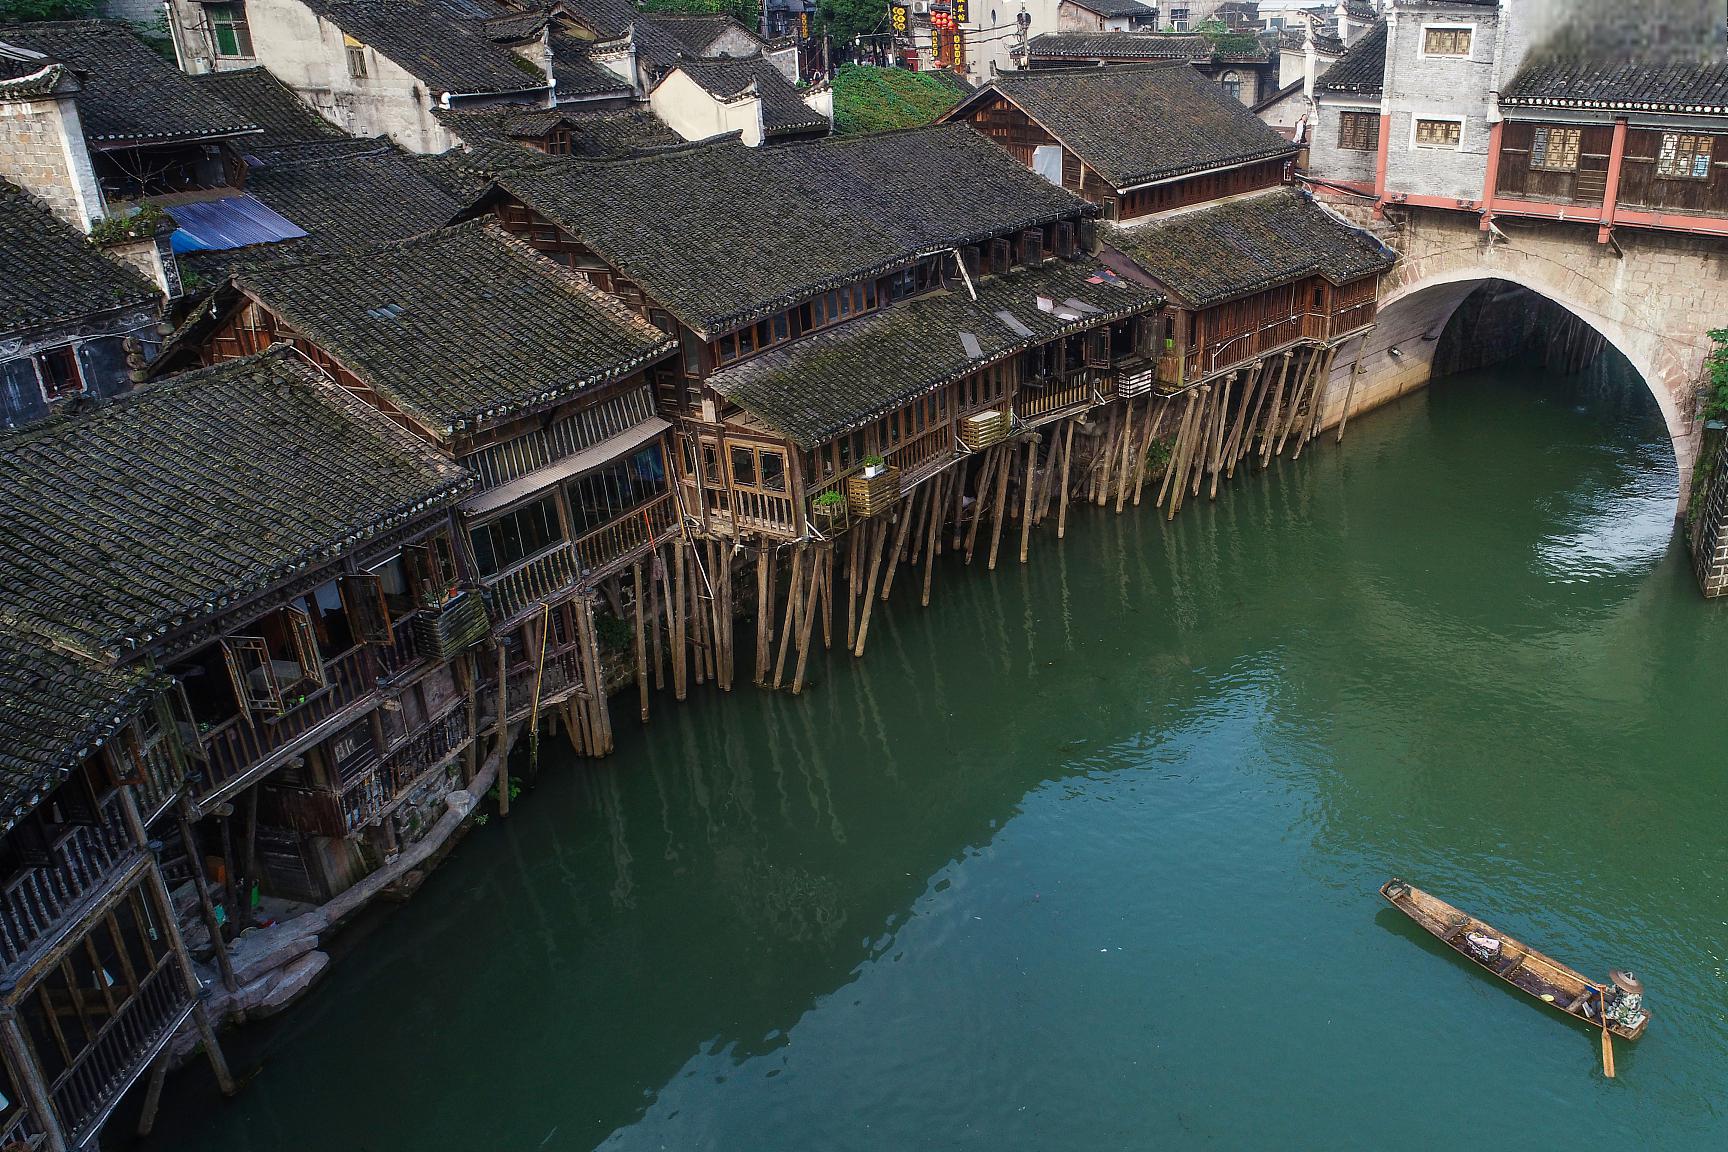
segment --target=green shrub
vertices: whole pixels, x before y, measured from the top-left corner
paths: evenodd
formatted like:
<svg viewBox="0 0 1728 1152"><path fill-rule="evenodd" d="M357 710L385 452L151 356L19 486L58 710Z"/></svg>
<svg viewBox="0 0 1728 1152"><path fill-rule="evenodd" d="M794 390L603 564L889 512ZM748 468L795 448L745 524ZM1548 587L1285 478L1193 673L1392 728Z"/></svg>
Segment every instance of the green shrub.
<svg viewBox="0 0 1728 1152"><path fill-rule="evenodd" d="M964 88L950 74L943 72L914 72L904 69L849 64L839 67L834 80L835 130L837 134L855 134L916 127L931 123L955 106L964 97Z"/></svg>

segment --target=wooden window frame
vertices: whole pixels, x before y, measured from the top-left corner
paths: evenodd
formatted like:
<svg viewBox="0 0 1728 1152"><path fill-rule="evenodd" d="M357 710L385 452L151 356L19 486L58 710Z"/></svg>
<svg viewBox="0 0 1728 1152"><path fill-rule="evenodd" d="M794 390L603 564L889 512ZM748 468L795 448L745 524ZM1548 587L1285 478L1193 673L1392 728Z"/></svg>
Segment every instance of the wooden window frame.
<svg viewBox="0 0 1728 1152"><path fill-rule="evenodd" d="M1439 23L1423 25L1418 57L1425 59L1468 60L1473 58L1476 28L1474 24L1458 24ZM1459 37L1463 39L1462 49L1457 49L1456 44ZM1450 44L1454 47L1433 47L1437 44Z"/></svg>
<svg viewBox="0 0 1728 1152"><path fill-rule="evenodd" d="M87 387L74 343L38 351L33 357L43 396L50 405L87 393ZM57 364L66 376L64 380L57 379L53 369Z"/></svg>
<svg viewBox="0 0 1728 1152"><path fill-rule="evenodd" d="M373 573L356 573L340 576L338 587L341 601L351 629L356 638L365 643L377 645L390 645L394 639L390 612L384 595L382 578Z"/></svg>
<svg viewBox="0 0 1728 1152"><path fill-rule="evenodd" d="M1379 112L1364 110L1344 110L1340 115L1337 147L1342 150L1370 153L1378 153L1381 118Z"/></svg>
<svg viewBox="0 0 1728 1152"><path fill-rule="evenodd" d="M220 645L236 699L243 714L249 718L256 713L280 714L284 708L281 687L276 680L267 642L261 636L233 636L221 638ZM261 672L258 691L254 693L251 671Z"/></svg>
<svg viewBox="0 0 1728 1152"><path fill-rule="evenodd" d="M1529 164L1532 170L1555 172L1578 172L1582 138L1582 127L1559 125L1537 125L1533 130ZM1556 162L1556 144L1558 144L1558 162Z"/></svg>
<svg viewBox="0 0 1728 1152"><path fill-rule="evenodd" d="M256 56L249 29L249 24L243 0L233 0L229 3L211 4L206 6L205 10L208 17L212 53L217 57L226 60L251 59ZM234 51L224 51L222 40L222 30L227 30L233 42Z"/></svg>
<svg viewBox="0 0 1728 1152"><path fill-rule="evenodd" d="M1466 135L1464 118L1455 116L1412 115L1410 147L1412 151L1420 149L1462 151ZM1456 139L1443 142L1423 139L1422 125L1453 125L1457 131Z"/></svg>
<svg viewBox="0 0 1728 1152"><path fill-rule="evenodd" d="M1707 181L1711 178L1711 169L1715 161L1714 150L1715 137L1708 133L1692 132L1663 132L1658 147L1656 162L1656 175L1657 179ZM1679 170L1682 157L1688 161L1687 170ZM1704 161L1699 172L1699 160Z"/></svg>
<svg viewBox="0 0 1728 1152"><path fill-rule="evenodd" d="M369 77L369 73L365 53L365 46L357 42L349 43L345 39L345 55L347 70L347 74L350 79L365 79Z"/></svg>

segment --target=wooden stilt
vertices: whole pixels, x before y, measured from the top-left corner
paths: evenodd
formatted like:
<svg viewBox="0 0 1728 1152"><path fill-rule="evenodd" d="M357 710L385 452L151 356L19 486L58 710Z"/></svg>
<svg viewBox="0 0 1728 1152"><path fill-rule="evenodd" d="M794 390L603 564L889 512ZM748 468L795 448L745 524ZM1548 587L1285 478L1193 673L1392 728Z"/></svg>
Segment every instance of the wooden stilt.
<svg viewBox="0 0 1728 1152"><path fill-rule="evenodd" d="M1211 480L1209 494L1209 499L1216 500L1219 480L1223 465L1223 455L1231 395L1238 373L1231 373L1225 380L1218 406L1218 414L1210 464Z"/></svg>
<svg viewBox="0 0 1728 1152"><path fill-rule="evenodd" d="M152 1063L145 1094L136 1128L136 1135L140 1138L148 1137L152 1133L160 1103L161 1095L168 1071L169 1059L165 1052Z"/></svg>
<svg viewBox="0 0 1728 1152"><path fill-rule="evenodd" d="M500 762L496 780L500 817L507 817L509 812L508 717L508 689L506 661L506 648L501 639L496 648L497 698L494 737L494 750Z"/></svg>
<svg viewBox="0 0 1728 1152"><path fill-rule="evenodd" d="M795 634L801 595L805 578L805 555L809 547L801 543L791 554L791 574L786 608L784 616L774 670L773 687L778 690L783 684L788 652Z"/></svg>
<svg viewBox="0 0 1728 1152"><path fill-rule="evenodd" d="M825 545L816 545L810 558L810 584L806 591L803 615L799 631L797 660L792 689L794 695L800 694L805 680L813 623L818 605L821 600L820 585L825 567L822 561L822 551Z"/></svg>
<svg viewBox="0 0 1728 1152"><path fill-rule="evenodd" d="M772 626L771 617L773 607L771 551L764 543L757 551L757 623L756 630L754 683L759 687L764 685L769 667L770 647Z"/></svg>
<svg viewBox="0 0 1728 1152"><path fill-rule="evenodd" d="M1065 538L1065 534L1070 496L1070 481L1074 432L1074 422L1071 418L1067 423L1063 447L1059 486L1058 540Z"/></svg>
<svg viewBox="0 0 1728 1152"><path fill-rule="evenodd" d="M975 480L975 496L971 519L965 538L965 562L970 565L974 554L977 535L989 497L990 486L994 483L995 471L1006 445L998 445L987 450Z"/></svg>
<svg viewBox="0 0 1728 1152"><path fill-rule="evenodd" d="M667 627L667 645L675 698L680 701L687 699L686 658L683 637L680 607L682 600L681 563L668 563L663 554L659 564ZM675 558L678 554L678 547L675 542L672 551ZM675 583L674 571L680 574Z"/></svg>
<svg viewBox="0 0 1728 1152"><path fill-rule="evenodd" d="M932 482L938 486L931 499L933 510L925 552L925 559L920 602L922 607L927 607L930 601L933 574L941 532L941 513L946 507L946 487L951 481L949 472L942 472Z"/></svg>
<svg viewBox="0 0 1728 1152"><path fill-rule="evenodd" d="M648 582L649 605L648 609L650 650L656 690L664 690L666 685L661 638L661 589L664 583L663 576L657 580L657 573L664 573L660 553L657 548L649 553Z"/></svg>
<svg viewBox="0 0 1728 1152"><path fill-rule="evenodd" d="M824 647L825 651L833 649L832 640L834 545L832 540L821 547L822 566L821 602L820 611Z"/></svg>
<svg viewBox="0 0 1728 1152"><path fill-rule="evenodd" d="M1155 503L1156 506L1163 507L1170 493L1174 477L1179 467L1195 409L1196 394L1190 390L1186 395L1175 433L1172 439L1170 450Z"/></svg>
<svg viewBox="0 0 1728 1152"><path fill-rule="evenodd" d="M1188 411L1171 460L1164 487L1168 490L1167 520L1172 519L1180 507L1182 494L1187 482L1188 468L1193 452L1193 446L1199 435L1204 408L1203 397L1198 387L1189 391ZM1159 503L1164 504L1162 491Z"/></svg>
<svg viewBox="0 0 1728 1152"><path fill-rule="evenodd" d="M865 585L857 639L853 651L855 657L862 657L865 649L877 580L881 565L883 549L889 525L878 516L873 533L869 570Z"/></svg>
<svg viewBox="0 0 1728 1152"><path fill-rule="evenodd" d="M911 508L908 501L902 500L899 507L893 548L888 558L888 563L883 576L883 582L880 599L887 602L899 564L899 558L905 546L912 521Z"/></svg>
<svg viewBox="0 0 1728 1152"><path fill-rule="evenodd" d="M1024 472L1023 473L1019 562L1024 564L1028 561L1030 532L1033 520L1035 460L1037 452L1036 436L1028 439L1026 447Z"/></svg>
<svg viewBox="0 0 1728 1152"><path fill-rule="evenodd" d="M1231 425L1231 430L1226 440L1223 455L1223 466L1226 478L1233 476L1241 440L1245 434L1250 411L1264 374L1264 363L1257 361L1246 374L1239 401L1237 413Z"/></svg>
<svg viewBox="0 0 1728 1152"><path fill-rule="evenodd" d="M183 846L187 854L201 913L215 953L224 988L231 993L237 991L238 985L230 956L219 927L201 853L198 848L189 813L191 800L183 797L175 812Z"/></svg>
<svg viewBox="0 0 1728 1152"><path fill-rule="evenodd" d="M861 559L861 542L868 534L868 522L862 526L855 528L848 536L848 592L847 615L847 649L851 650L856 643Z"/></svg>
<svg viewBox="0 0 1728 1152"><path fill-rule="evenodd" d="M1150 454L1150 448L1166 421L1172 406L1168 401L1158 401L1148 396L1146 407L1147 415L1144 437L1134 462L1135 478L1132 503L1134 507L1140 507L1147 471L1146 463Z"/></svg>
<svg viewBox="0 0 1728 1152"><path fill-rule="evenodd" d="M1035 500L1036 505L1035 524L1042 524L1050 513L1055 492L1055 482L1061 450L1062 430L1067 421L1059 421L1049 426L1047 434L1042 437L1045 443L1042 466L1038 474L1039 479L1038 494Z"/></svg>
<svg viewBox="0 0 1728 1152"><path fill-rule="evenodd" d="M1360 371L1360 366L1368 339L1368 333L1364 332L1360 339L1350 372L1350 377L1336 436L1335 443L1341 443L1351 412L1351 407Z"/></svg>
<svg viewBox="0 0 1728 1152"><path fill-rule="evenodd" d="M932 513L932 507L936 485L936 477L931 477L913 491L912 501L915 512L908 542L908 553L907 562L915 566L918 562L925 536L924 528L925 521Z"/></svg>
<svg viewBox="0 0 1728 1152"><path fill-rule="evenodd" d="M961 546L964 523L964 502L966 473L968 466L967 461L964 457L956 464L952 486L953 503L952 510L953 532L949 547L950 551L958 551ZM940 553L940 542L937 549Z"/></svg>
<svg viewBox="0 0 1728 1152"><path fill-rule="evenodd" d="M644 595L642 563L639 559L632 565L632 574L634 598L636 678L639 696L640 719L645 725L649 719L649 691L645 636L645 625L643 599Z"/></svg>
<svg viewBox="0 0 1728 1152"><path fill-rule="evenodd" d="M1003 525L1007 513L1006 500L1009 480L1016 451L1012 444L1004 444L1002 448L1002 455L999 461L992 521L992 534L987 566L988 570L993 571L997 562Z"/></svg>
<svg viewBox="0 0 1728 1152"><path fill-rule="evenodd" d="M1324 402L1337 352L1335 347L1325 352L1310 389L1310 404L1311 412L1292 458L1298 460L1307 443L1316 436L1324 414Z"/></svg>
<svg viewBox="0 0 1728 1152"><path fill-rule="evenodd" d="M1266 421L1261 431L1260 463L1262 468L1268 467L1280 423L1283 417L1282 404L1288 382L1288 377L1294 354L1294 349L1284 352Z"/></svg>
<svg viewBox="0 0 1728 1152"><path fill-rule="evenodd" d="M1107 503L1107 492L1112 469L1120 413L1113 405L1109 411L1106 429L1098 457L1094 460L1088 495L1092 502L1101 507Z"/></svg>

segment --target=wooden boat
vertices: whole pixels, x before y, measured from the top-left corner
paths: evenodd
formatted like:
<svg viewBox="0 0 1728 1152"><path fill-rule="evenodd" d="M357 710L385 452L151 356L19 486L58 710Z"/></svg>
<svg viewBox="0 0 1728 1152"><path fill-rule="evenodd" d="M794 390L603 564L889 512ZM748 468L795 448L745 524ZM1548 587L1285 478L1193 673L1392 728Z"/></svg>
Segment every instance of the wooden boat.
<svg viewBox="0 0 1728 1152"><path fill-rule="evenodd" d="M1379 890L1388 901L1457 952L1535 998L1596 1028L1602 1028L1603 1005L1607 1003L1607 1031L1624 1039L1635 1040L1644 1032L1649 1017L1642 1007L1642 985L1629 973L1614 970L1608 983L1597 983L1432 895L1394 877Z"/></svg>

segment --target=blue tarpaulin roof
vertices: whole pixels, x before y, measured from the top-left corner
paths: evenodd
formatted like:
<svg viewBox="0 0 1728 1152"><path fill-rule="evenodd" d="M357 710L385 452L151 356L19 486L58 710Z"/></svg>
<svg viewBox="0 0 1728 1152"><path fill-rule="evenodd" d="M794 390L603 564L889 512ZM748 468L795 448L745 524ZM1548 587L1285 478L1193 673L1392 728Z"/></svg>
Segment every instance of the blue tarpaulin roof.
<svg viewBox="0 0 1728 1152"><path fill-rule="evenodd" d="M171 206L169 212L178 227L171 237L173 251L177 253L232 249L304 237L309 234L249 194L204 201L197 201Z"/></svg>

